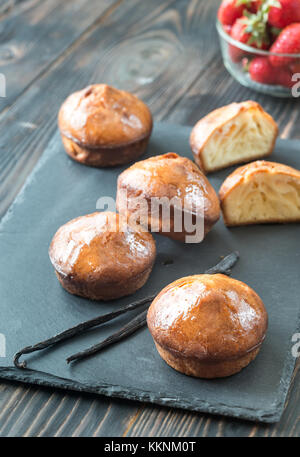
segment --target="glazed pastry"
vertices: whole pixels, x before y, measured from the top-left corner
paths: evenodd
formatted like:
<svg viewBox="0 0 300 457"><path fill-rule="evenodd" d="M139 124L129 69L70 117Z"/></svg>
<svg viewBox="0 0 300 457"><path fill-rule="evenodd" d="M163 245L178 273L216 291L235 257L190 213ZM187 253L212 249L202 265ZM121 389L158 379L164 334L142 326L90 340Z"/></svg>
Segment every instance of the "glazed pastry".
<svg viewBox="0 0 300 457"><path fill-rule="evenodd" d="M221 274L211 275L204 274L182 278L172 283L162 290L152 303L148 311L147 319L148 327L160 355L166 363L176 370L188 375L203 378L216 378L228 376L238 372L249 364L257 355L266 334L268 321L266 309L262 301L256 293L244 283Z"/></svg>
<svg viewBox="0 0 300 457"><path fill-rule="evenodd" d="M257 161L236 169L224 182L219 192L223 214L224 221L227 226L243 225L265 223L275 223L300 222L300 171L282 164L264 161Z"/></svg>
<svg viewBox="0 0 300 457"><path fill-rule="evenodd" d="M95 84L70 95L61 106L58 117L58 123L65 149L68 155L75 160L86 165L97 167L103 167L114 166L134 161L145 152L152 130L152 118L150 110L142 101L132 94L124 91L118 90L105 84Z"/></svg>
<svg viewBox="0 0 300 457"><path fill-rule="evenodd" d="M193 152L195 161L202 170L207 173L214 171L236 164L246 162L268 156L272 153L278 133L278 126L270 115L266 113L258 103L251 101L246 101L241 103L233 103L218 109L212 112L198 122L193 129L190 138L190 145Z"/></svg>
<svg viewBox="0 0 300 457"><path fill-rule="evenodd" d="M52 241L49 250L49 256L61 284L69 293L95 300L110 300L132 294L143 286L147 280L154 264L156 252L155 243L152 235L144 231L139 227L132 227L120 219L118 214L110 212L98 212L74 219L59 228Z"/></svg>
<svg viewBox="0 0 300 457"><path fill-rule="evenodd" d="M200 242L218 220L220 216L220 209L218 197L206 177L190 159L172 153L153 157L136 163L122 173L118 179L117 206L120 213L129 215L153 232L157 232L178 241L187 242ZM161 199L163 210L158 212L157 199ZM202 230L198 230L202 223Z"/></svg>

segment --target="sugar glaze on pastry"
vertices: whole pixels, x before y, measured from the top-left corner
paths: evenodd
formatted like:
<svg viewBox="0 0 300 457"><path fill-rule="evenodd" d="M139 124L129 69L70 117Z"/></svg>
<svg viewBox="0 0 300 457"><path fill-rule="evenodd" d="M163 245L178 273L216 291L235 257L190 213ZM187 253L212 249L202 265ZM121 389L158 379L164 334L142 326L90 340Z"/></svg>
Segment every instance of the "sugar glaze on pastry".
<svg viewBox="0 0 300 457"><path fill-rule="evenodd" d="M118 214L110 212L99 212L77 218L60 227L54 236L49 249L49 256L61 284L70 293L92 299L99 300L108 300L131 294L144 285L150 274L154 263L156 252L155 243L152 235L138 227L133 227L121 220Z"/></svg>
<svg viewBox="0 0 300 457"><path fill-rule="evenodd" d="M151 231L153 227L157 227L157 232L163 235L179 241L185 242L189 234L184 226L184 218L187 214L191 215L191 219L203 216L204 230L204 236L208 233L220 217L220 207L218 198L215 191L205 176L192 161L175 153L166 154L152 157L146 160L137 162L122 173L118 179L117 204L118 211L123 215L126 210ZM170 227L164 231L164 222L166 222L161 213L155 215L153 211L153 200L164 198L171 202L170 221ZM181 229L176 230L175 217L182 218ZM142 200L147 203L146 214L142 211L139 203ZM173 208L171 201L176 197L179 207L183 209L176 211L176 201ZM126 201L121 197L126 192Z"/></svg>
<svg viewBox="0 0 300 457"><path fill-rule="evenodd" d="M66 151L74 160L87 165L98 167L115 166L135 160L145 152L152 129L152 115L147 105L131 93L113 88L105 84L94 84L70 95L61 106L58 117L58 124Z"/></svg>
<svg viewBox="0 0 300 457"><path fill-rule="evenodd" d="M163 289L152 303L149 309L147 319L148 327L151 333L160 356L173 368L188 375L205 378L211 378L228 376L236 373L249 364L257 355L266 334L268 321L266 309L260 297L248 286L242 282L220 274L214 275L195 275L179 279Z"/></svg>

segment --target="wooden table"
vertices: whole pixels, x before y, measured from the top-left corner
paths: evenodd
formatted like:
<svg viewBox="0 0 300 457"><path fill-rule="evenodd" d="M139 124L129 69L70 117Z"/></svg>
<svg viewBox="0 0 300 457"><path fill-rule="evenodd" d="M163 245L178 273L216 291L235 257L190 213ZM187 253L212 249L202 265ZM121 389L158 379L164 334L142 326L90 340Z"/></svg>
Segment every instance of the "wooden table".
<svg viewBox="0 0 300 457"><path fill-rule="evenodd" d="M202 116L215 108L231 102L249 99L258 100L279 122L282 137L300 138L300 122L299 99L281 100L258 94L242 87L229 76L223 66L215 26L215 18L219 0L63 0L3 0L0 7L0 72L6 76L7 96L0 99L0 217L4 215L56 129L56 119L59 106L68 94L93 82L105 82L135 93L149 104L156 120L192 125ZM300 378L298 362L284 414L280 423L273 425L261 425L226 418L186 412L162 407L52 390L5 382L0 382L0 436L147 436L170 437L215 436L300 436L300 389L298 385Z"/></svg>

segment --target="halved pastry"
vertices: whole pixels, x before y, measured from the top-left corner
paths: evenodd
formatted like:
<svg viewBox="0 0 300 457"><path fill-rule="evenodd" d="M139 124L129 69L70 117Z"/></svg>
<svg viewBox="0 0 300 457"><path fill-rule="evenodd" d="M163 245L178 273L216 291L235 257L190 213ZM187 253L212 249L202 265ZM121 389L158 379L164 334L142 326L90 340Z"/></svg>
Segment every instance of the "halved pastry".
<svg viewBox="0 0 300 457"><path fill-rule="evenodd" d="M278 133L278 126L271 116L257 103L252 101L246 101L241 103L234 103L220 108L212 112L198 122L194 127L191 133L190 140L190 145L193 152L195 161L202 170L207 173L231 166L231 165L241 163L265 157L272 153Z"/></svg>
<svg viewBox="0 0 300 457"><path fill-rule="evenodd" d="M225 225L230 226L264 223L277 223L300 222L300 171L288 166L278 163L263 161L257 161L239 168L229 175L222 185L219 193Z"/></svg>

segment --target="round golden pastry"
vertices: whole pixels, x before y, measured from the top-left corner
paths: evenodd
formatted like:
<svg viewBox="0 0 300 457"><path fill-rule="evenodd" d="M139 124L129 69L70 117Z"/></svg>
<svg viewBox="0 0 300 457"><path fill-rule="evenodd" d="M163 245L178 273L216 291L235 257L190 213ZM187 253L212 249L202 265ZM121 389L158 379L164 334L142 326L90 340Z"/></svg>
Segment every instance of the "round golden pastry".
<svg viewBox="0 0 300 457"><path fill-rule="evenodd" d="M175 153L166 154L152 157L146 160L135 163L121 174L118 179L117 202L118 211L122 214L126 214L138 221L150 231L154 231L178 241L185 242L201 242L203 237L196 241L187 241L187 237L193 234L185 224L185 218L192 222L190 228L196 226L198 218L202 218L204 237L220 217L220 204L216 193L206 177L192 161ZM162 211L155 211L153 199L166 199L166 215L164 218ZM175 218L177 223L176 227Z"/></svg>
<svg viewBox="0 0 300 457"><path fill-rule="evenodd" d="M58 123L65 150L70 157L83 164L96 167L106 167L120 165L135 160L145 152L152 130L152 116L148 106L131 93L113 88L105 84L94 84L70 95L61 106L58 117Z"/></svg>
<svg viewBox="0 0 300 457"><path fill-rule="evenodd" d="M110 212L98 212L73 219L58 229L52 240L49 250L50 259L61 284L69 293L95 300L110 300L132 294L143 286L149 277L155 260L156 252L155 242L151 234L144 231L139 227L133 227L123 221L118 214Z"/></svg>
<svg viewBox="0 0 300 457"><path fill-rule="evenodd" d="M172 283L162 290L152 303L148 311L147 319L148 327L151 333L160 356L173 368L185 374L201 378L216 378L229 376L238 372L249 364L257 355L266 334L268 323L268 317L264 304L258 295L248 286L244 283L221 274L211 275L204 274L182 278Z"/></svg>

